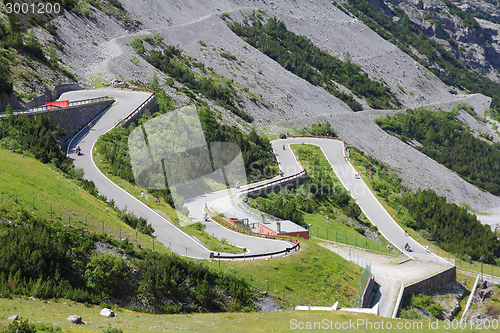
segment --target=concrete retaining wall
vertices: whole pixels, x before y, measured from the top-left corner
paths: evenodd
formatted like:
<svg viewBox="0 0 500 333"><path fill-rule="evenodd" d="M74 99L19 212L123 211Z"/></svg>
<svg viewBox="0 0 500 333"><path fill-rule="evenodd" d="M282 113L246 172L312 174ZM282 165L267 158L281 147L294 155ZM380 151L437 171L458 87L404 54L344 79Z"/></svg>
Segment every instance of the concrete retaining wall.
<svg viewBox="0 0 500 333"><path fill-rule="evenodd" d="M444 288L448 287L452 285L456 284L456 265L440 272L416 282L405 286L401 298L404 298L406 295L411 294L419 293L433 289ZM396 313L396 317L400 316L400 312L402 307L402 299L399 303L399 306Z"/></svg>
<svg viewBox="0 0 500 333"><path fill-rule="evenodd" d="M367 285L366 285L362 295L360 304L361 308L368 308L371 297L375 283L375 281L373 277L370 277L368 281Z"/></svg>
<svg viewBox="0 0 500 333"><path fill-rule="evenodd" d="M66 132L66 136L61 140L64 141L71 136L77 131L87 124L95 117L113 103L113 99L109 99L101 101L55 109L51 109L44 112L40 112L34 115L35 117L40 114L48 114L51 120L49 124L54 125L59 124Z"/></svg>

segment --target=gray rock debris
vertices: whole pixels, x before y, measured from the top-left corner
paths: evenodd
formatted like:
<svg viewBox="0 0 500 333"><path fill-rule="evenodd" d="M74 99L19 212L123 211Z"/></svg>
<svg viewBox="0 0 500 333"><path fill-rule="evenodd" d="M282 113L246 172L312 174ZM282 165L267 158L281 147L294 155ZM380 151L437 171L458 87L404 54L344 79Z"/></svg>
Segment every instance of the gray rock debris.
<svg viewBox="0 0 500 333"><path fill-rule="evenodd" d="M101 316L110 317L115 317L115 314L113 310L108 308L103 308L100 313Z"/></svg>
<svg viewBox="0 0 500 333"><path fill-rule="evenodd" d="M77 315L71 315L67 318L67 322L77 324L83 324L82 317Z"/></svg>

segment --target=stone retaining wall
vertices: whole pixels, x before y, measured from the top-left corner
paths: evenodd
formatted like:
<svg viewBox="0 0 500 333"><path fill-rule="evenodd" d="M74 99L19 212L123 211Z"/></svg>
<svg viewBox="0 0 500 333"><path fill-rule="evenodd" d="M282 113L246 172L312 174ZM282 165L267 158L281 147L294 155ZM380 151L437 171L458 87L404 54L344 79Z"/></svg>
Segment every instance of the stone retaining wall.
<svg viewBox="0 0 500 333"><path fill-rule="evenodd" d="M402 298L409 294L421 293L422 292L434 289L445 288L450 286L456 284L456 266L452 267L444 270L429 277L425 278L421 280L405 286L399 304L396 314L398 318L402 307Z"/></svg>

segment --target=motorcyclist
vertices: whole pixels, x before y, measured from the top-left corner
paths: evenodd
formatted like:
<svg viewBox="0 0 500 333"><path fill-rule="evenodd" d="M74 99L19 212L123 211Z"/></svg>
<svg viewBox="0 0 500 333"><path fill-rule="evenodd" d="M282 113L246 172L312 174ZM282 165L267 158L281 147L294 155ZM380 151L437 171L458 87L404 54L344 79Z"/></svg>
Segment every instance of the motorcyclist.
<svg viewBox="0 0 500 333"><path fill-rule="evenodd" d="M286 149L284 143L282 147L283 149L284 151Z"/></svg>

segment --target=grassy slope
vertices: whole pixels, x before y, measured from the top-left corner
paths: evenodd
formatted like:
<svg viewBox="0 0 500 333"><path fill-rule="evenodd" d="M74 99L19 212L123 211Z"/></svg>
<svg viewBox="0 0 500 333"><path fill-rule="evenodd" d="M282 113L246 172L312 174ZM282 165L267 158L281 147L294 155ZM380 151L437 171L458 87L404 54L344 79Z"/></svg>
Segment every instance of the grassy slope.
<svg viewBox="0 0 500 333"><path fill-rule="evenodd" d="M345 260L336 254L317 245L315 241L307 241L300 239L301 250L289 256L265 260L238 262L221 262L221 267L224 271L233 272L243 277L254 287L261 291L266 292L275 299L277 303L285 309L292 308L297 305L307 305L332 306L337 300L341 306L352 306L354 300L359 296L358 287L363 271L359 266ZM214 261L209 264L215 267L219 265L218 261Z"/></svg>
<svg viewBox="0 0 500 333"><path fill-rule="evenodd" d="M115 212L100 200L94 197L77 185L76 181L68 179L60 172L49 165L45 165L33 158L25 157L0 148L0 204L9 205L20 205L36 214L50 219L52 210L52 216L54 221L86 229L92 232L102 232L103 221L105 232L118 238L121 232L121 239L126 237L135 242L136 231L121 221ZM151 237L138 233L138 243L144 248L152 248ZM162 252L167 251L165 247L155 244L155 250Z"/></svg>
<svg viewBox="0 0 500 333"><path fill-rule="evenodd" d="M389 251L385 245L390 244L384 239L382 240L383 244L380 244L373 240L362 235L353 228L346 225L337 217L328 221L326 219L324 215L318 214L305 214L304 220L306 224L311 224L310 233L311 237L315 237L362 248L377 252L380 252L386 254L393 254L393 252Z"/></svg>
<svg viewBox="0 0 500 333"><path fill-rule="evenodd" d="M122 309L114 309L118 316L114 318L103 317L99 315L101 308L96 306L88 307L72 302L53 302L47 303L39 300L17 299L12 300L0 299L0 313L4 315L0 320L0 329L8 324L6 317L15 314L29 319L30 323L44 322L48 327L61 328L66 332L102 332L108 325L122 330L127 333L158 332L263 332L326 331L328 330L299 330L292 327L293 320L304 323L324 322L331 323L335 329L335 323L347 325L351 322L361 324L353 329L337 329L336 332L411 332L432 332L455 331L455 330L445 330L443 321L439 323L439 327L429 329L430 322L426 321L415 321L383 318L372 315L347 313L343 312L328 312L316 311L312 312L300 311L290 311L267 313L228 313L181 315L156 315L137 313ZM73 325L66 322L66 318L73 314L79 314L88 325ZM390 322L393 329L366 329L366 323L381 325L383 320L385 328ZM462 332L474 332L468 326L468 330L456 330ZM397 329L397 324L402 325L403 329ZM479 330L483 331L494 331L492 330Z"/></svg>

